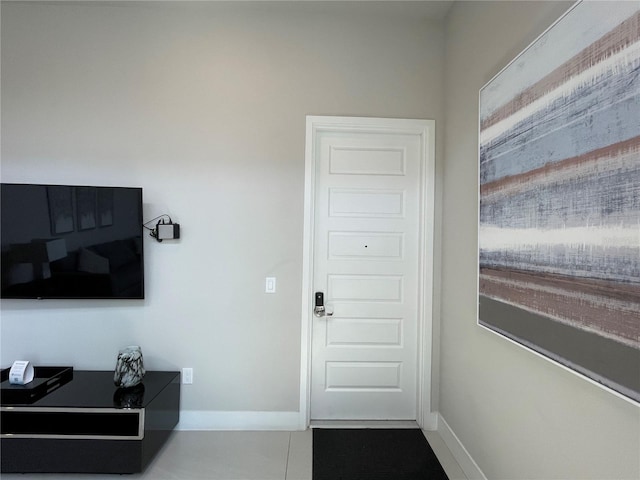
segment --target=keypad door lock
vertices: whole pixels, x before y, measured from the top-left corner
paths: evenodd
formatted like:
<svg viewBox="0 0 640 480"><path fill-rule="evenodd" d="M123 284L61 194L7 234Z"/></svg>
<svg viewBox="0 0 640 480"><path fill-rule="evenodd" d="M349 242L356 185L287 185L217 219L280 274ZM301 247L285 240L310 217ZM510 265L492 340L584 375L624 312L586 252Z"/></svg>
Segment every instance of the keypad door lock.
<svg viewBox="0 0 640 480"><path fill-rule="evenodd" d="M324 306L324 292L315 292L315 298L314 315L318 317L329 316L333 316L333 311Z"/></svg>

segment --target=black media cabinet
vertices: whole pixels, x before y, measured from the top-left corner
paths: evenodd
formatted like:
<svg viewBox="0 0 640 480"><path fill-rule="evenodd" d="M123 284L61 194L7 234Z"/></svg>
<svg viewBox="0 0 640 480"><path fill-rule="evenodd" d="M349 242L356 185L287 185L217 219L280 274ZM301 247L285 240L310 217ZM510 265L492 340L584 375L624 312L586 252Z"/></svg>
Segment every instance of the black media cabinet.
<svg viewBox="0 0 640 480"><path fill-rule="evenodd" d="M180 396L180 372L148 371L140 386L125 390L114 387L112 371L74 371L72 380L49 394L31 404L7 404L2 400L0 424L1 428L0 449L2 473L22 473L37 472L60 473L137 473L143 471L166 441L179 420Z"/></svg>

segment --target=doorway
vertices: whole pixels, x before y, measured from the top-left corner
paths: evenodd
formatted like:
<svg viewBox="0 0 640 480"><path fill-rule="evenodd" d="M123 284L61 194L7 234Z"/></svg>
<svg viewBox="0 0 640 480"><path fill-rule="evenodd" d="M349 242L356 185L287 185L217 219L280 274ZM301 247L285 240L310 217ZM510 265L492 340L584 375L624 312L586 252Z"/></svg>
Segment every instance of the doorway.
<svg viewBox="0 0 640 480"><path fill-rule="evenodd" d="M307 118L306 149L304 262L301 388L301 411L306 426L312 421L416 420L421 427L434 422L430 407L431 377L434 193L434 121L372 118L311 116Z"/></svg>

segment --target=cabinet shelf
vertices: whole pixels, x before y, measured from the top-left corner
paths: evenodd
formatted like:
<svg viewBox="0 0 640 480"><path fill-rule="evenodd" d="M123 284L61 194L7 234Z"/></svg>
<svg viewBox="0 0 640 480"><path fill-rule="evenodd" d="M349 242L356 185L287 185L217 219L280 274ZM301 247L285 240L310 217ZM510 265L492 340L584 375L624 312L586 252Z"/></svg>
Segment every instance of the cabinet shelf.
<svg viewBox="0 0 640 480"><path fill-rule="evenodd" d="M180 397L180 372L147 371L142 385L129 389L117 389L113 383L113 371L77 371L66 384L28 405L5 402L4 389L0 411L1 438L0 447L2 473L140 473L164 444L179 420Z"/></svg>

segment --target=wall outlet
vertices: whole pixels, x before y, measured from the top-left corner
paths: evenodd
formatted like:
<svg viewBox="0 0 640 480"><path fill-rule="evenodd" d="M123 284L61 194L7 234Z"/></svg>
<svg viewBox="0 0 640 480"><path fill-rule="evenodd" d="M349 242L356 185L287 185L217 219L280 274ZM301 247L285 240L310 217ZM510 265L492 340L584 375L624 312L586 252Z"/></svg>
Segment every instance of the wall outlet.
<svg viewBox="0 0 640 480"><path fill-rule="evenodd" d="M185 384L192 384L193 382L193 368L183 368L182 371L182 383Z"/></svg>

